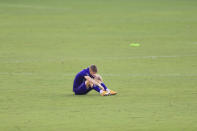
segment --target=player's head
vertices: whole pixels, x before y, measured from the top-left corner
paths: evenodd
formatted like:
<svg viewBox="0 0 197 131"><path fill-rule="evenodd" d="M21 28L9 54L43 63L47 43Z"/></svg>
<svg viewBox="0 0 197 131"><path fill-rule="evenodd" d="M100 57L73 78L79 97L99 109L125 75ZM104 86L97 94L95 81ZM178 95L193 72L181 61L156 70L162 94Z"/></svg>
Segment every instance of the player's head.
<svg viewBox="0 0 197 131"><path fill-rule="evenodd" d="M97 73L97 69L96 65L92 65L89 67L90 73L91 75L95 75Z"/></svg>

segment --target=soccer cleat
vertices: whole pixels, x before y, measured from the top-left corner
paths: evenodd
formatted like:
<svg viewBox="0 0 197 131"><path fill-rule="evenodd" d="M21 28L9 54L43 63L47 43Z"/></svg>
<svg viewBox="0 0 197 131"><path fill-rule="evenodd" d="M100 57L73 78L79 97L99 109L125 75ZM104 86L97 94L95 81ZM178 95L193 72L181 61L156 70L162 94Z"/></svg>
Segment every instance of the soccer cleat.
<svg viewBox="0 0 197 131"><path fill-rule="evenodd" d="M104 96L109 96L111 94L109 93L105 91L104 91L99 95Z"/></svg>
<svg viewBox="0 0 197 131"><path fill-rule="evenodd" d="M110 90L110 95L116 95L117 93L117 92Z"/></svg>

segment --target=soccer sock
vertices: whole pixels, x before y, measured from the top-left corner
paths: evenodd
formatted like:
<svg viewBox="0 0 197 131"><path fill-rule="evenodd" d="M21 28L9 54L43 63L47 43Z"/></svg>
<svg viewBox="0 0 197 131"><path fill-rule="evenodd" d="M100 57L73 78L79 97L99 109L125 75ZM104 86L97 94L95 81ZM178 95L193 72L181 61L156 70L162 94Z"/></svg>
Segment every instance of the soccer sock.
<svg viewBox="0 0 197 131"><path fill-rule="evenodd" d="M101 90L99 87L99 86L94 85L93 88L95 90L98 92L102 91Z"/></svg>
<svg viewBox="0 0 197 131"><path fill-rule="evenodd" d="M105 91L107 88L105 84L103 83L100 84L104 87Z"/></svg>
<svg viewBox="0 0 197 131"><path fill-rule="evenodd" d="M110 93L110 91L103 82L102 84L101 82L101 84L108 93Z"/></svg>

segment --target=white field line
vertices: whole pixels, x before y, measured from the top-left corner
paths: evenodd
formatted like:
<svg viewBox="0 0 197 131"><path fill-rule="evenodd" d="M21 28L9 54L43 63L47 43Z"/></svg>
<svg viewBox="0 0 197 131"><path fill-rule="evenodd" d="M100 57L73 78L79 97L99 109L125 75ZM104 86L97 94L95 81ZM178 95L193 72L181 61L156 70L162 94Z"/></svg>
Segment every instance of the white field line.
<svg viewBox="0 0 197 131"><path fill-rule="evenodd" d="M77 60L75 59L80 60L123 60L138 59L152 59L167 58L174 58L189 57L196 57L197 55L168 55L170 56L164 55L166 56L137 56L121 57L117 57L119 56L113 57L109 56L105 57L100 58L102 57L74 57L60 58L56 58L58 59L51 58L43 60L34 59L24 60L15 59L11 60L1 60L0 58L0 63L22 63L37 62L63 62L67 60Z"/></svg>
<svg viewBox="0 0 197 131"><path fill-rule="evenodd" d="M194 72L193 74L189 73L166 73L162 74L140 73L136 74L128 73L120 73L122 74L114 73L104 73L100 75L103 75L101 76L112 77L193 77L197 76L197 72L196 75ZM19 73L15 72L11 73L5 72L0 72L0 75L1 77L5 75L12 75L29 76L35 75L42 76L46 76L44 75L51 76L55 74L51 73L40 73L24 72ZM67 77L71 77L69 76L73 77L77 74L75 73L63 73L58 75L61 77L63 76Z"/></svg>
<svg viewBox="0 0 197 131"><path fill-rule="evenodd" d="M85 60L88 59L86 60L91 59L97 59L95 60L99 59L104 60L102 59L113 60L121 60L136 59L150 59L165 58L172 58L187 57L193 57L197 56L197 54L193 55L171 55L155 56L129 56L123 57L117 56L111 57L113 56L103 56L102 58L100 57L72 57L60 59L62 61L69 59L69 60L71 59L75 60L73 59L77 59L81 60L80 59L84 60L85 58Z"/></svg>
<svg viewBox="0 0 197 131"><path fill-rule="evenodd" d="M148 74L144 73L146 74L139 74L141 73L137 74L127 73L129 74L124 73L126 74L103 74L103 76L110 76L115 77L113 76L122 77L126 76L129 77L188 77L197 76L197 74L187 74L173 73L159 74L154 74L146 73Z"/></svg>
<svg viewBox="0 0 197 131"><path fill-rule="evenodd" d="M23 72L19 73L15 72L10 73L8 72L0 72L0 76L3 75L21 75L22 77L22 75L26 76L30 75L34 75L34 73L30 72Z"/></svg>
<svg viewBox="0 0 197 131"><path fill-rule="evenodd" d="M72 9L70 8L56 8L48 6L44 6L32 5L16 4L0 4L0 6L13 7L17 8L21 8L36 9L41 9L45 10L43 9L55 10L59 10L66 11Z"/></svg>
<svg viewBox="0 0 197 131"><path fill-rule="evenodd" d="M163 56L136 56L122 57L106 57L103 59L150 59L165 58L171 58L186 57L192 57L197 56L197 55L168 55L170 56L165 55Z"/></svg>

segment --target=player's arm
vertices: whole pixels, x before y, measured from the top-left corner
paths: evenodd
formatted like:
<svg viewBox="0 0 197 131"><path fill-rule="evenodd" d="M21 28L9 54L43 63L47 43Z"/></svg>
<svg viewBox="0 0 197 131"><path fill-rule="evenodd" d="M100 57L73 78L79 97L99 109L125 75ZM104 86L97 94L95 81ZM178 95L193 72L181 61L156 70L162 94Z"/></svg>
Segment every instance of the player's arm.
<svg viewBox="0 0 197 131"><path fill-rule="evenodd" d="M104 90L104 89L101 84L96 81L89 76L84 76L86 80L87 80L95 85L99 86L100 89Z"/></svg>

